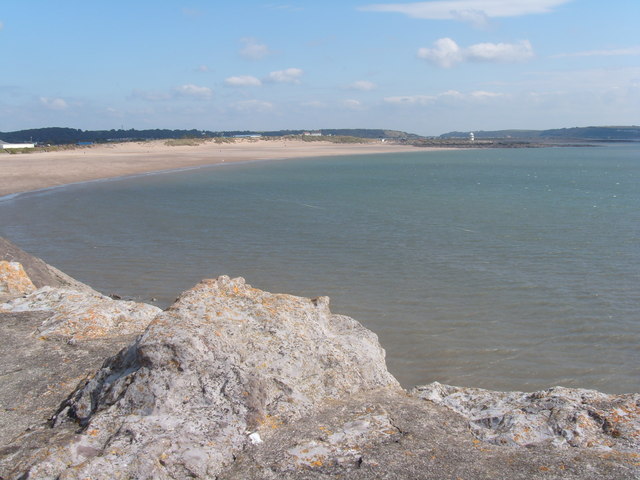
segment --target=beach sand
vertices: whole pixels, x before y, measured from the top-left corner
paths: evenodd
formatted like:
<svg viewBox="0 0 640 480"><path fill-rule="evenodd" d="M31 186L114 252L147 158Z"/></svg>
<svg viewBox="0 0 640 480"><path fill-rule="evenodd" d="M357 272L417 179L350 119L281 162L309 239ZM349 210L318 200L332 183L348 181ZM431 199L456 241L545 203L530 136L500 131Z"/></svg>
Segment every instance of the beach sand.
<svg viewBox="0 0 640 480"><path fill-rule="evenodd" d="M71 150L22 154L0 154L0 196L86 181L133 175L144 173L231 162L344 155L350 155L417 151L413 146L379 142L356 144L337 144L323 141L311 142L292 140L235 139L234 143L217 143L210 141L194 146L168 146L164 140L95 145Z"/></svg>

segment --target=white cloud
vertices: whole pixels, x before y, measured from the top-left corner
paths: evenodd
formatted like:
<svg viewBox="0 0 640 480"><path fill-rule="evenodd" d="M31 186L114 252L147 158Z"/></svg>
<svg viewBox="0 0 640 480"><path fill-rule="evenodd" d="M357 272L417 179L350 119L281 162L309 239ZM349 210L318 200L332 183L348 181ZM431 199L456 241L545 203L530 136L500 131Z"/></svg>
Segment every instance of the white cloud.
<svg viewBox="0 0 640 480"><path fill-rule="evenodd" d="M145 91L147 90L134 89L131 96L134 98L152 102L157 102L168 101L176 98L209 99L213 97L213 91L211 88L192 84L186 84L174 88L169 91Z"/></svg>
<svg viewBox="0 0 640 480"><path fill-rule="evenodd" d="M359 8L367 11L390 12L401 13L411 17L421 19L478 21L483 18L498 17L510 17L551 12L555 8L572 0L445 0L440 1L420 2L393 4L373 4Z"/></svg>
<svg viewBox="0 0 640 480"><path fill-rule="evenodd" d="M261 86L262 82L258 78L247 75L242 76L237 76L229 77L225 80L225 84L228 86L240 87L253 86Z"/></svg>
<svg viewBox="0 0 640 480"><path fill-rule="evenodd" d="M533 56L533 49L529 41L524 40L517 43L496 43L482 43L473 45L467 48L465 52L466 58L470 60L494 62L516 62L525 60Z"/></svg>
<svg viewBox="0 0 640 480"><path fill-rule="evenodd" d="M631 47L616 49L607 49L584 51L583 52L567 53L555 55L551 58L579 57L604 56L633 56L640 55L640 46L631 46Z"/></svg>
<svg viewBox="0 0 640 480"><path fill-rule="evenodd" d="M186 84L176 88L175 91L178 96L189 97L201 99L208 99L213 96L213 92L211 88L190 84Z"/></svg>
<svg viewBox="0 0 640 480"><path fill-rule="evenodd" d="M442 99L458 99L462 100L466 96L460 92L456 90L448 90L437 95L437 98Z"/></svg>
<svg viewBox="0 0 640 480"><path fill-rule="evenodd" d="M481 28L486 28L489 24L489 17L485 12L480 10L469 9L467 10L458 10L452 12L452 18L460 21L469 23L476 27Z"/></svg>
<svg viewBox="0 0 640 480"><path fill-rule="evenodd" d="M473 99L480 100L486 100L494 98L502 97L506 96L504 94L500 93L484 91L474 91L469 94L469 97Z"/></svg>
<svg viewBox="0 0 640 480"><path fill-rule="evenodd" d="M436 41L433 48L429 48L423 47L418 50L418 57L445 68L451 67L455 64L463 60L464 56L460 48L455 41L449 38L441 38Z"/></svg>
<svg viewBox="0 0 640 480"><path fill-rule="evenodd" d="M68 108L68 104L65 100L60 98L56 98L40 97L39 100L42 105L49 109L54 110L64 110Z"/></svg>
<svg viewBox="0 0 640 480"><path fill-rule="evenodd" d="M283 70L270 72L268 76L264 81L279 83L300 83L300 78L303 74L303 70L296 68L290 68Z"/></svg>
<svg viewBox="0 0 640 480"><path fill-rule="evenodd" d="M246 100L244 101L237 102L234 106L237 110L245 112L267 112L273 110L274 106L271 102L264 101L260 100Z"/></svg>
<svg viewBox="0 0 640 480"><path fill-rule="evenodd" d="M517 43L483 43L472 45L466 48L462 48L453 40L449 38L441 38L436 41L433 48L428 48L424 47L419 49L417 55L420 58L444 68L449 68L460 62L467 61L494 62L514 62L523 61L533 56L533 49L529 41L525 40Z"/></svg>
<svg viewBox="0 0 640 480"><path fill-rule="evenodd" d="M247 59L252 60L259 60L264 58L272 53L266 45L257 43L257 41L253 38L244 38L240 41L245 45L239 52L241 56Z"/></svg>
<svg viewBox="0 0 640 480"><path fill-rule="evenodd" d="M391 104L398 105L422 105L420 106L428 105L434 102L437 98L437 97L425 95L415 95L411 96L396 96L388 97L384 98L384 102Z"/></svg>
<svg viewBox="0 0 640 480"><path fill-rule="evenodd" d="M206 73L211 71L209 67L206 65L201 65L197 67L196 70L203 73Z"/></svg>
<svg viewBox="0 0 640 480"><path fill-rule="evenodd" d="M362 80L360 81L356 81L349 85L349 88L355 90L366 91L370 91L375 89L376 87L375 83L366 80Z"/></svg>

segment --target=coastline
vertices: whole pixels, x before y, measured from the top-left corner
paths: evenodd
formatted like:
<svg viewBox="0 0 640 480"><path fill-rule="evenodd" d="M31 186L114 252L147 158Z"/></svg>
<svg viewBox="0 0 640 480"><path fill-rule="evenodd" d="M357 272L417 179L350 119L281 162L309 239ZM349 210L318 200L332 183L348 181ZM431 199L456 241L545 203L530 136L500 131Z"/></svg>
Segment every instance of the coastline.
<svg viewBox="0 0 640 480"><path fill-rule="evenodd" d="M308 142L296 140L235 139L234 143L221 143L208 142L191 146L167 146L164 140L95 145L72 150L49 152L36 152L28 154L0 155L0 164L3 174L0 180L0 198L27 192L42 190L76 183L153 173L167 172L226 163L331 156L405 152L417 151L414 146L381 143L339 144L328 142ZM435 147L428 150L442 150Z"/></svg>

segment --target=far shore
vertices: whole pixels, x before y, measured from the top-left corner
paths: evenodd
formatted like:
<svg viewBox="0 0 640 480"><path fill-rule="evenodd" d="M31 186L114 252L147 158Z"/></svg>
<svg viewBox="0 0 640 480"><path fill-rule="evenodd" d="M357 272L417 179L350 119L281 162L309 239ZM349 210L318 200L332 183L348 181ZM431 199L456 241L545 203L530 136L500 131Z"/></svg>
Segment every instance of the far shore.
<svg viewBox="0 0 640 480"><path fill-rule="evenodd" d="M388 153L417 151L415 146L378 142L351 144L338 144L324 141L310 142L299 140L286 140L238 139L233 143L204 142L198 145L172 146L165 144L165 140L94 145L70 150L0 155L0 197L8 195L81 182L193 167L235 162L330 156ZM427 150L439 150L442 148L434 147Z"/></svg>

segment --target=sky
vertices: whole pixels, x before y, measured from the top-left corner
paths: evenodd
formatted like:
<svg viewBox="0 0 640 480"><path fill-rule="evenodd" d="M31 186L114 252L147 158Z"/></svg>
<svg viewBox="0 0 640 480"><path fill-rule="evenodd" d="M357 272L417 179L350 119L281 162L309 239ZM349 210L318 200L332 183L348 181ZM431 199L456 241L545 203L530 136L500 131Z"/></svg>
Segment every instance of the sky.
<svg viewBox="0 0 640 480"><path fill-rule="evenodd" d="M342 128L378 128L400 130L423 135L437 135L454 130L541 129L597 125L640 125L640 0L435 0L419 2L326 0L322 1L253 0L241 1L108 0L1 0L0 5L0 132L45 127L70 127L84 130L146 128L221 130L260 130Z"/></svg>

